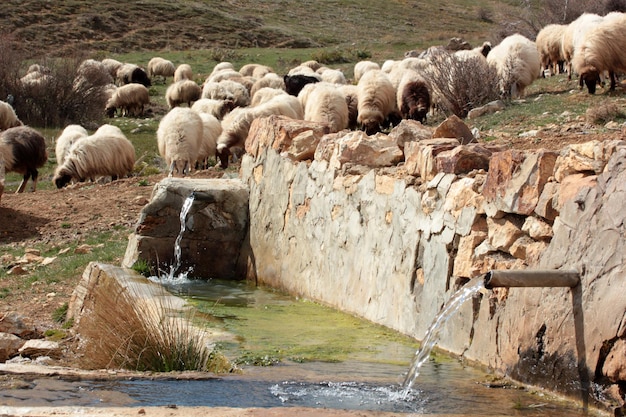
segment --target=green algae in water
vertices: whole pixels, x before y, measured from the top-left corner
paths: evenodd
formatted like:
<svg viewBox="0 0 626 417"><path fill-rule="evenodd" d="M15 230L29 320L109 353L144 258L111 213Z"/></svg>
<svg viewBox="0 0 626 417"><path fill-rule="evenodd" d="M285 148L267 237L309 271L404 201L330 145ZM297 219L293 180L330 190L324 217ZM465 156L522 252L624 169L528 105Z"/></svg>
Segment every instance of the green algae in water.
<svg viewBox="0 0 626 417"><path fill-rule="evenodd" d="M218 320L219 326L237 336L239 343L222 343L220 349L237 363L266 366L284 361L301 362L341 362L350 360L406 366L415 349L415 341L394 331L311 301L296 299L278 292L240 282L221 282L216 280L206 284L208 289L200 295L193 296L193 304L200 311ZM209 294L212 284L217 286L215 294ZM233 289L230 293L224 289L229 286Z"/></svg>

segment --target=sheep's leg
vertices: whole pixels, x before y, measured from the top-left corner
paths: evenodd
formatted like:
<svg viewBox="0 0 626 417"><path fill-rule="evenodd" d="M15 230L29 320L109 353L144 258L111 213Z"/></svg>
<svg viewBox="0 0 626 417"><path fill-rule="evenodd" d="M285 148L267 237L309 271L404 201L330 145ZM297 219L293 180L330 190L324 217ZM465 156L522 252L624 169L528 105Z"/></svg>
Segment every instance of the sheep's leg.
<svg viewBox="0 0 626 417"><path fill-rule="evenodd" d="M614 91L616 86L616 81L615 72L613 71L609 71L610 83L610 91Z"/></svg>
<svg viewBox="0 0 626 417"><path fill-rule="evenodd" d="M25 189L29 176L28 172L27 174L24 174L22 182L21 181L20 185L16 191L16 195L18 193L23 193Z"/></svg>

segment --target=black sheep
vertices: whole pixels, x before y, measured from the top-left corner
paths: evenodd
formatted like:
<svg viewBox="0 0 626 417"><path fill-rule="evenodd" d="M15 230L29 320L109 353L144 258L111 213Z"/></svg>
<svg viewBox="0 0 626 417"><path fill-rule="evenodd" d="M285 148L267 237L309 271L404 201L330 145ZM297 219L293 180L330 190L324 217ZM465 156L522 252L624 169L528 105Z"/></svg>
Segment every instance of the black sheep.
<svg viewBox="0 0 626 417"><path fill-rule="evenodd" d="M298 96L298 95L305 85L312 83L316 83L321 80L317 77L299 74L294 75L286 75L283 77L285 85L285 91L289 94L294 96Z"/></svg>
<svg viewBox="0 0 626 417"><path fill-rule="evenodd" d="M23 174L23 179L16 193L22 193L26 186L28 179L32 177L33 185L33 190L35 192L38 178L38 168L42 167L47 161L47 155L45 139L38 131L27 126L20 126L6 129L0 133L0 154L4 159L6 172L15 172Z"/></svg>

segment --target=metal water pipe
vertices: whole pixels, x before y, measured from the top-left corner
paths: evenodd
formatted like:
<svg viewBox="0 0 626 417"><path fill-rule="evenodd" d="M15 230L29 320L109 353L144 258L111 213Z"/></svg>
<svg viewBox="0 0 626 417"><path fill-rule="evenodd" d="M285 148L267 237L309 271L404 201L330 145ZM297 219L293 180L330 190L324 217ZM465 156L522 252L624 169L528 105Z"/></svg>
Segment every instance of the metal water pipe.
<svg viewBox="0 0 626 417"><path fill-rule="evenodd" d="M484 275L484 285L486 289L490 289L500 287L510 288L511 287L568 287L572 288L577 286L580 282L579 272L572 270L492 270Z"/></svg>

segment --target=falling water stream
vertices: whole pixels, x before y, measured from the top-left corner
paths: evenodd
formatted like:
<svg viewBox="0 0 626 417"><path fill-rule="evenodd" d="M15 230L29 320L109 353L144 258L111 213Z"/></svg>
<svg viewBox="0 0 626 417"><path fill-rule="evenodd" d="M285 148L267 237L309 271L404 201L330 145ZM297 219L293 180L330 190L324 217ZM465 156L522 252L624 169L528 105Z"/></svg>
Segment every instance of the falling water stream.
<svg viewBox="0 0 626 417"><path fill-rule="evenodd" d="M172 380L86 381L57 383L53 389L43 380L34 383L31 390L0 390L0 402L9 405L32 405L36 398L43 398L46 405L92 405L111 406L128 405L143 406L158 405L252 407L304 407L388 411L404 413L517 416L574 417L588 415L576 405L537 395L507 384L494 384L504 389L494 389L489 375L461 364L453 359L430 361L441 329L465 302L484 289L483 279L472 280L455 293L445 304L428 329L403 378L411 351L410 344L389 335L389 331L340 312L300 300L269 289L255 287L245 282L225 282L217 280L188 279L189 271L181 272L181 240L186 228L186 218L194 202L194 194L185 199L180 215L181 228L174 247L174 261L168 273L150 279L195 303L203 303L210 312L218 314L223 325L242 332L238 337L252 345L256 336L259 340L255 343L263 349L274 343L282 348L300 344L306 349L312 345L327 346L333 345L332 337L350 340L351 349L343 347L337 350L349 351L350 358L298 361L288 360L269 366L244 367L244 375L227 375L206 380L184 381ZM276 341L276 337L293 339ZM263 328L268 323L276 327Z"/></svg>

